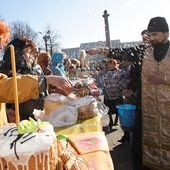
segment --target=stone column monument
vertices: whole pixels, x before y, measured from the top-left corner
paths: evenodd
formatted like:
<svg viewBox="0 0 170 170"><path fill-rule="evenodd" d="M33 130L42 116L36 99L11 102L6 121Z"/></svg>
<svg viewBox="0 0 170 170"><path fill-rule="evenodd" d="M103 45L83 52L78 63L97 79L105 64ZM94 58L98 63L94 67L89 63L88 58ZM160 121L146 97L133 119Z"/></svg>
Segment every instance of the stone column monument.
<svg viewBox="0 0 170 170"><path fill-rule="evenodd" d="M109 47L110 47L110 39L109 26L108 18L109 14L107 14L107 10L105 10L103 15L102 15L104 18L105 28L106 42L106 46Z"/></svg>

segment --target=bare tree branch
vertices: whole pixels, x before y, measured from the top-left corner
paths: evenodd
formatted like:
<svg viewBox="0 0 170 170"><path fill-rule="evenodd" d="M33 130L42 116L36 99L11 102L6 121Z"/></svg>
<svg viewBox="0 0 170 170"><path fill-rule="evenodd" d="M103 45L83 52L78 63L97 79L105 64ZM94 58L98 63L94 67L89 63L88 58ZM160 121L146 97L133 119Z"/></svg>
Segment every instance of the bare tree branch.
<svg viewBox="0 0 170 170"><path fill-rule="evenodd" d="M18 38L24 36L25 36L29 39L33 40L35 43L37 40L38 35L28 24L28 23L21 21L17 20L17 21L12 22L11 26L11 30L12 38Z"/></svg>

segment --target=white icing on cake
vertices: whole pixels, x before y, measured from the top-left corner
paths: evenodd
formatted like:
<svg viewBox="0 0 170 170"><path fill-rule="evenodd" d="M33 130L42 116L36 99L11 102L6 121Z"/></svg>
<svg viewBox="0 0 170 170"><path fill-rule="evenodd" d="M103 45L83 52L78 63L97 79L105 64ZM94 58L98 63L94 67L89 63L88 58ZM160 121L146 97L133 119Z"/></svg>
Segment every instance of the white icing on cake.
<svg viewBox="0 0 170 170"><path fill-rule="evenodd" d="M12 162L15 166L22 165L22 166L26 166L28 165L28 161L31 156L31 155L35 155L35 157L39 157L36 155L43 153L43 158L39 156L40 161L44 161L43 160L48 153L48 152L50 148L53 144L56 139L56 135L55 133L52 125L48 123L39 126L38 131L34 133L30 133L18 134L18 132L17 128L15 124L7 124L3 126L0 130L0 158L4 157L8 162ZM0 159L0 170L2 165L2 160ZM37 162L37 158L35 161Z"/></svg>

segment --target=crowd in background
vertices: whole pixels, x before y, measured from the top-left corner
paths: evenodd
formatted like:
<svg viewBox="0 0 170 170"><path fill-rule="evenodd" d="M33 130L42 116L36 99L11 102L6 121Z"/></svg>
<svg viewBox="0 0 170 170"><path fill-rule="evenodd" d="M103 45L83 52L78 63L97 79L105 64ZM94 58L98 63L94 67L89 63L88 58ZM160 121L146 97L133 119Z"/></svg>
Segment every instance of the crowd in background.
<svg viewBox="0 0 170 170"><path fill-rule="evenodd" d="M64 77L70 79L91 77L94 81L98 87L102 89L104 97L104 102L109 108L109 115L110 119L109 128L111 128L118 123L118 116L117 109L115 109L115 106L123 102L122 93L126 87L129 80L128 75L128 69L125 69L125 65L122 69L118 65L118 61L111 59L109 60L105 59L97 63L97 68L90 68L86 56L87 55L85 50L81 50L79 59L73 58L71 59L69 58L61 52L55 52L52 56L47 52L43 52L39 53L38 47L34 42L24 37L14 39L9 42L3 56L2 64L0 69L1 73L5 74L9 77L13 76L12 75L11 62L9 47L11 45L13 45L15 49L16 65L17 74L25 74L41 76L48 75L54 75ZM48 91L41 93L38 98L26 101L19 104L19 111L21 120L26 119L30 117L34 118L33 111L35 109L39 109L43 110L44 101L43 98L49 93L59 93L65 95L67 94L60 88L49 85ZM9 122L14 122L15 116L15 110L14 103L9 103L6 105L7 109L7 116ZM115 120L113 123L112 114L116 114Z"/></svg>

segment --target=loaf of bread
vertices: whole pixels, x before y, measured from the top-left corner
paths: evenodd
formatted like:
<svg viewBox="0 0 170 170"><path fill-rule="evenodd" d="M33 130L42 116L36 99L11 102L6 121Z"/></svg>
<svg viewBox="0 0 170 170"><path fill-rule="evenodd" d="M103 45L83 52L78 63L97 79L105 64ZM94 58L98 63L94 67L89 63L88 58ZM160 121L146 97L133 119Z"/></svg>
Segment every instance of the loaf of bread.
<svg viewBox="0 0 170 170"><path fill-rule="evenodd" d="M82 118L80 119L87 118L91 118L97 115L98 114L97 103L96 99L92 96L88 95L89 96L86 96L79 98L75 100L72 100L70 103L70 105L76 107L78 111L78 118Z"/></svg>
<svg viewBox="0 0 170 170"><path fill-rule="evenodd" d="M79 82L74 85L74 89L73 93L78 96L82 97L88 95L90 95L90 89L88 88L88 84Z"/></svg>
<svg viewBox="0 0 170 170"><path fill-rule="evenodd" d="M69 105L69 101L66 96L56 93L52 93L46 97L45 100L44 104L45 114L49 114L55 110L56 110L64 106L65 106Z"/></svg>
<svg viewBox="0 0 170 170"><path fill-rule="evenodd" d="M61 159L63 163L64 168L67 170L90 170L90 167L86 161L81 154L81 150L80 152L79 150L72 140L71 140L68 138L66 136L64 140L63 135L61 135L62 137L62 139L59 139L58 137L58 150L59 156Z"/></svg>

